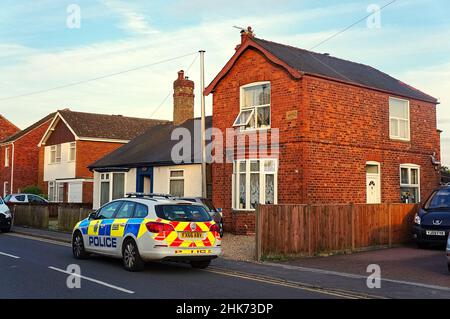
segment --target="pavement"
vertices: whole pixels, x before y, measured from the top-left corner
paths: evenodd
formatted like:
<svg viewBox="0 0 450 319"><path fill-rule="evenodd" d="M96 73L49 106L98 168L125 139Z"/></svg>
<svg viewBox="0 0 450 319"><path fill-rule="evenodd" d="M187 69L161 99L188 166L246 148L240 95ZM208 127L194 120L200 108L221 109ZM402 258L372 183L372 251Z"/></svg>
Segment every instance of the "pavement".
<svg viewBox="0 0 450 319"><path fill-rule="evenodd" d="M360 253L352 255L303 259L280 263L260 263L219 258L206 270L197 270L183 264L165 263L151 263L141 273L131 273L123 270L120 260L97 256L81 261L73 259L70 247L70 233L63 233L19 227L15 226L14 233L0 234L0 269L1 273L0 298L156 298L171 299L175 298L240 299L329 299L402 298L413 299L417 298L444 299L450 298L450 290L446 273L446 263L440 268L443 252L435 250L415 250L409 247ZM368 288L366 267L370 263L379 263L381 268L381 288ZM66 284L69 275L66 270L70 264L80 265L82 277L82 289L69 289ZM411 270L411 264L419 265L415 271ZM424 272L424 278L420 278L420 271Z"/></svg>

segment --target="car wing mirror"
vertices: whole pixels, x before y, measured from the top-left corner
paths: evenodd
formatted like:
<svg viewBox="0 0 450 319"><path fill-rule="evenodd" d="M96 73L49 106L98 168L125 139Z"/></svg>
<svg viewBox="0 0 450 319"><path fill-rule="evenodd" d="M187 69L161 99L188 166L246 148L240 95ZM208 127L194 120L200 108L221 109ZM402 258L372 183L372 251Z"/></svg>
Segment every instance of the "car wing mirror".
<svg viewBox="0 0 450 319"><path fill-rule="evenodd" d="M223 209L221 208L217 208L217 212L222 213Z"/></svg>
<svg viewBox="0 0 450 319"><path fill-rule="evenodd" d="M95 219L96 217L96 211L92 212L90 212L88 216L88 219L91 220Z"/></svg>

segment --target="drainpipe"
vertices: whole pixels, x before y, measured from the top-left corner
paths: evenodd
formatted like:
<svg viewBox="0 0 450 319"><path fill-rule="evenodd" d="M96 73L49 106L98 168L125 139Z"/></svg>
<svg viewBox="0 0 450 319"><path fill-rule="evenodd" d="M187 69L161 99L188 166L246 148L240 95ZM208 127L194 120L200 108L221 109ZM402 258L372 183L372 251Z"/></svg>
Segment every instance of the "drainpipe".
<svg viewBox="0 0 450 319"><path fill-rule="evenodd" d="M12 142L11 157L11 178L10 193L12 194L14 193L13 189L14 191L14 159L15 149L14 142Z"/></svg>

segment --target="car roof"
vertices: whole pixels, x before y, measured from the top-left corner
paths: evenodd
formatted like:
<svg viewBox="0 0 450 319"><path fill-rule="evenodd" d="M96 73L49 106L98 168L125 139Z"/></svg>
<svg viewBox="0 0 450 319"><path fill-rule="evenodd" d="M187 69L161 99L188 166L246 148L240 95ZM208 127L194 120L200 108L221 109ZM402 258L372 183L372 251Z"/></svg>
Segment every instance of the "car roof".
<svg viewBox="0 0 450 319"><path fill-rule="evenodd" d="M123 201L130 201L147 205L170 204L178 204L195 205L199 203L197 203L184 200L174 199L160 198L138 197L124 197L110 202Z"/></svg>

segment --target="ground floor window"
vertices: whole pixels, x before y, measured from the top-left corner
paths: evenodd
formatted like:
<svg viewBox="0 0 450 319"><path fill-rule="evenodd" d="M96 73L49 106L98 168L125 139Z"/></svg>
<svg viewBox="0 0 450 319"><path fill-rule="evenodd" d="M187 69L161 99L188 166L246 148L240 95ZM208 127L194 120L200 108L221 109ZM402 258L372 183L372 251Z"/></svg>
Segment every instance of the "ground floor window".
<svg viewBox="0 0 450 319"><path fill-rule="evenodd" d="M100 207L112 200L123 198L125 195L125 173L101 173L100 176Z"/></svg>
<svg viewBox="0 0 450 319"><path fill-rule="evenodd" d="M273 159L245 159L245 160L236 160L233 165L233 175L232 179L233 185L233 201L232 205L234 209L249 210L255 209L257 204L261 203L268 204L277 204L277 160Z"/></svg>
<svg viewBox="0 0 450 319"><path fill-rule="evenodd" d="M420 203L420 168L418 165L410 164L401 164L400 167L400 185L401 201L404 203Z"/></svg>
<svg viewBox="0 0 450 319"><path fill-rule="evenodd" d="M65 190L64 183L59 183L55 181L51 181L49 182L48 183L48 200L51 202L64 202Z"/></svg>
<svg viewBox="0 0 450 319"><path fill-rule="evenodd" d="M174 196L179 197L183 197L184 195L184 171L182 170L172 170L170 171L169 184L169 193Z"/></svg>

